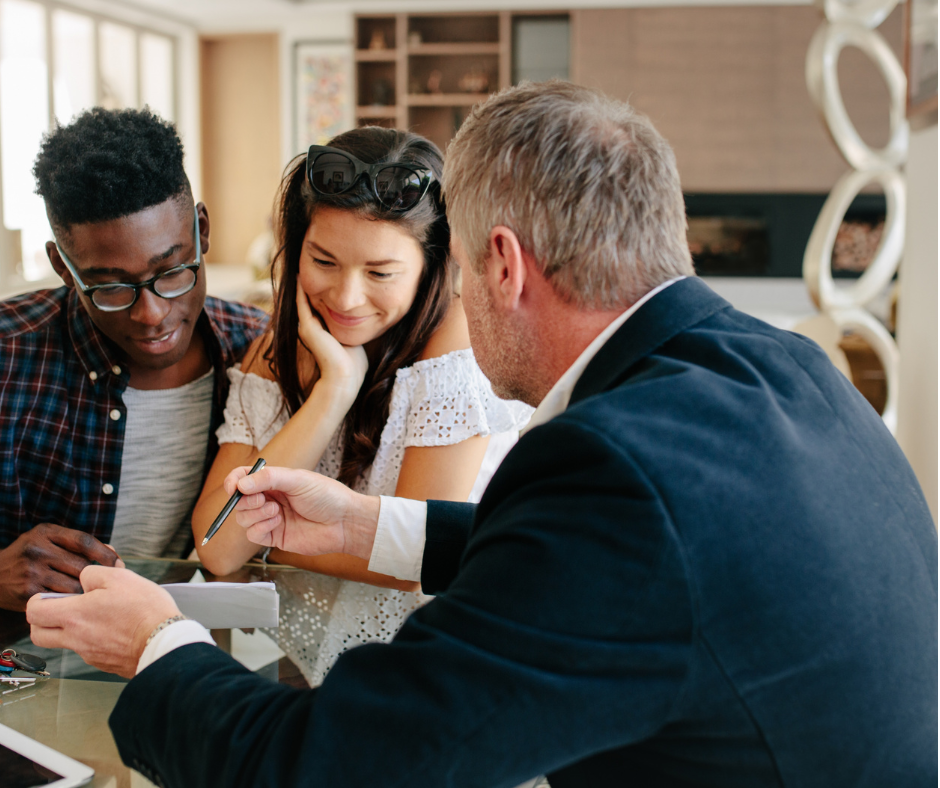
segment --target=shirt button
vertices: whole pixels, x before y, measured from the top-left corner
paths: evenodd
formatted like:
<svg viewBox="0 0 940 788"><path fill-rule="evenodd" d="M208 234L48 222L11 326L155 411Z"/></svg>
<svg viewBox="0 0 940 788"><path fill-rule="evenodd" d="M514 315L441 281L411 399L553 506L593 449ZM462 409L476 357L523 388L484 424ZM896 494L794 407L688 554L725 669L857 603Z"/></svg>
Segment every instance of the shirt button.
<svg viewBox="0 0 940 788"><path fill-rule="evenodd" d="M112 372L116 375L120 375L122 371L120 366L116 365L115 364L112 368Z"/></svg>
<svg viewBox="0 0 940 788"><path fill-rule="evenodd" d="M109 483L105 483L102 487L102 492L106 495L111 495L114 490L113 485Z"/></svg>
<svg viewBox="0 0 940 788"><path fill-rule="evenodd" d="M119 420L121 418L121 414L120 410L116 409L112 409L109 414L111 419L115 421Z"/></svg>
<svg viewBox="0 0 940 788"><path fill-rule="evenodd" d="M88 376L91 381L96 381L98 377L98 373L96 371L93 371L89 372Z"/></svg>

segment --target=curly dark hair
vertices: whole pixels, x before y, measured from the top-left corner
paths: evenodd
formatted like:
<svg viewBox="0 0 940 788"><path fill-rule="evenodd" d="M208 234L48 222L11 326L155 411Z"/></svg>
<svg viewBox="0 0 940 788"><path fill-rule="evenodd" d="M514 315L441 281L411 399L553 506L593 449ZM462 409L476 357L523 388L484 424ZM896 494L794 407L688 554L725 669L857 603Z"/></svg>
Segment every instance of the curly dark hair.
<svg viewBox="0 0 940 788"><path fill-rule="evenodd" d="M436 179L423 199L407 213L390 212L377 203L364 178L349 192L330 196L315 194L307 182L305 155L301 155L289 164L279 192L277 231L279 249L271 275L276 289L272 320L273 338L265 356L284 396L290 415L296 412L309 394L301 385L297 369L298 327L296 288L303 240L317 207L322 205L348 210L364 218L395 223L408 231L423 246L425 263L414 302L406 315L382 336L356 400L348 412L343 425L343 454L339 480L351 487L372 464L390 408L391 393L397 371L414 363L447 313L455 287L456 267L449 254L450 232L439 187L444 162L440 151L431 141L411 132L369 126L348 131L332 139L328 145L348 152L366 163L393 161L410 163L432 169Z"/></svg>
<svg viewBox="0 0 940 788"><path fill-rule="evenodd" d="M108 110L96 107L81 114L69 125L57 127L44 137L33 170L37 185L36 193L44 199L51 224L56 231L67 232L71 225L117 219L162 203L171 198L184 198L190 195L190 184L183 168L183 148L175 127L147 109Z"/></svg>

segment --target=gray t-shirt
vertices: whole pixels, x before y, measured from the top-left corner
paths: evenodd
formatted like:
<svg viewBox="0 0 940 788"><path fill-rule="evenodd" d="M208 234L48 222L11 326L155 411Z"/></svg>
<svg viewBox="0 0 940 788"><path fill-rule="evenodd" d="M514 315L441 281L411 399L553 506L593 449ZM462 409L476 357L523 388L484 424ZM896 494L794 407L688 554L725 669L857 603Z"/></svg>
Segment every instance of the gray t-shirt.
<svg viewBox="0 0 940 788"><path fill-rule="evenodd" d="M152 557L158 556L179 557L186 545L191 531L189 514L201 490L212 409L214 378L212 371L179 388L155 390L126 389L123 398L127 411L120 481L111 545L122 555Z"/></svg>

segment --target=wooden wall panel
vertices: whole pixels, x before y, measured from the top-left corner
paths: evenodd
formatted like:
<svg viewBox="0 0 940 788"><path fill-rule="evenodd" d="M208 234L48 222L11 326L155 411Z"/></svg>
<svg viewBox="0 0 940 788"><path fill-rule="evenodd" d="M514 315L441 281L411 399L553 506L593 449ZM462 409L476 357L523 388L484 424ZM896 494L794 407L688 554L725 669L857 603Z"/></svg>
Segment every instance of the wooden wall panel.
<svg viewBox="0 0 940 788"><path fill-rule="evenodd" d="M675 149L685 190L707 192L826 192L847 167L828 137L806 91L804 69L807 46L821 19L818 10L806 7L694 8L580 10L573 32L573 69L578 81L630 102L649 116ZM841 59L839 72L847 107L865 139L882 145L887 138L887 90L861 52L847 50ZM880 29L899 53L901 45L900 12L896 11Z"/></svg>
<svg viewBox="0 0 940 788"><path fill-rule="evenodd" d="M278 39L274 34L253 34L204 38L200 41L203 154L203 191L211 222L210 250L206 258L212 262L244 263L249 245L266 227L281 174Z"/></svg>

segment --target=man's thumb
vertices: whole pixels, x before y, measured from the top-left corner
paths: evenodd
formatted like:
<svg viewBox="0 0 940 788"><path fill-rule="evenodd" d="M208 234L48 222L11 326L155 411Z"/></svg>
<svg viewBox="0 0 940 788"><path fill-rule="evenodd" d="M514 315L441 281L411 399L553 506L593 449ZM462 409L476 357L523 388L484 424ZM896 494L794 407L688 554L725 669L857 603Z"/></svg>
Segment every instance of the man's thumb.
<svg viewBox="0 0 940 788"><path fill-rule="evenodd" d="M88 565L80 573L79 579L83 589L86 593L90 591L107 587L110 579L115 572L128 571L114 567L108 567L97 565Z"/></svg>

